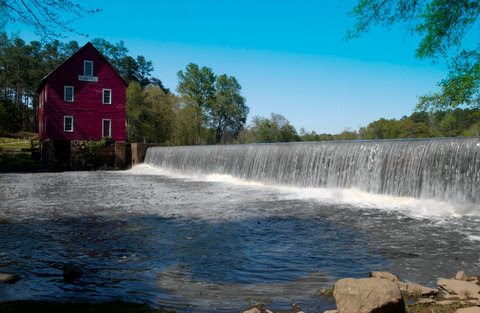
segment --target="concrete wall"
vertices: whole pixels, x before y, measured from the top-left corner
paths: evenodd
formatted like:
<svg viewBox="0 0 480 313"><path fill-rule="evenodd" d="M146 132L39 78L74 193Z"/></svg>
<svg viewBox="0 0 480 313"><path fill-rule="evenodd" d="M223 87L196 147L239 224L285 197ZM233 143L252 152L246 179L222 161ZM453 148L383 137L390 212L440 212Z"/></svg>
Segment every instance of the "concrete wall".
<svg viewBox="0 0 480 313"><path fill-rule="evenodd" d="M143 163L145 158L146 152L149 146L149 144L136 143L132 143L131 146L131 154L132 166L134 166Z"/></svg>

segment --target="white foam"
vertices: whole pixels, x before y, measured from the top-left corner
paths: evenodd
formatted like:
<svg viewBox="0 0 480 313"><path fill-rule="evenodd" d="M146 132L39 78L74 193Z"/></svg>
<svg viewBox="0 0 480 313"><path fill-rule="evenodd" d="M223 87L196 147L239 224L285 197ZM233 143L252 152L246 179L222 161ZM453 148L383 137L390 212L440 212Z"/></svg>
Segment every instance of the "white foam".
<svg viewBox="0 0 480 313"><path fill-rule="evenodd" d="M480 236L472 235L468 235L467 238L472 241L480 241Z"/></svg>
<svg viewBox="0 0 480 313"><path fill-rule="evenodd" d="M159 175L193 181L203 181L232 184L278 191L281 199L301 199L317 201L323 203L350 205L357 208L364 209L376 209L402 213L414 218L458 218L464 216L480 216L480 210L479 205L451 203L444 201L432 199L418 199L410 197L403 197L388 195L375 194L356 189L320 188L305 188L292 186L270 185L259 182L243 180L229 175L211 174L197 174L199 173L186 174L178 171L151 166L146 164L142 164L134 167L126 173L146 175Z"/></svg>

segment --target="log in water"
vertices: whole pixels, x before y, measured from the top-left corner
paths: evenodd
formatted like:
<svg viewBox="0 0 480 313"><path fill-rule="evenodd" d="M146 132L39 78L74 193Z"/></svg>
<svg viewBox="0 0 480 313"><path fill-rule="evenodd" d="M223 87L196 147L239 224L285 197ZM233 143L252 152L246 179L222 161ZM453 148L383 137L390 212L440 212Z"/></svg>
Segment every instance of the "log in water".
<svg viewBox="0 0 480 313"><path fill-rule="evenodd" d="M443 138L441 139L361 141L234 145L179 147L157 147L148 149L145 162L159 167L197 174L228 174L239 178L275 184L292 185L304 187L353 188L373 193L441 200L459 203L473 204L480 202L480 138Z"/></svg>

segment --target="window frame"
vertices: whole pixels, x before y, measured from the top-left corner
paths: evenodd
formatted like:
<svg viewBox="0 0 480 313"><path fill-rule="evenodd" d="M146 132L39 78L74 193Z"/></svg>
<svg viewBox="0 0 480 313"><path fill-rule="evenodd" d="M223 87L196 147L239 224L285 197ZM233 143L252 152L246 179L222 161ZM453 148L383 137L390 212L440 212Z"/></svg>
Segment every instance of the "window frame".
<svg viewBox="0 0 480 313"><path fill-rule="evenodd" d="M102 104L112 104L112 89L105 88L103 89L102 90ZM108 91L109 91L109 102L105 102L105 92Z"/></svg>
<svg viewBox="0 0 480 313"><path fill-rule="evenodd" d="M84 60L84 67L83 76L92 77L94 76L94 74L93 61L89 60ZM86 72L87 66L87 64L90 64L91 66L91 73L89 76Z"/></svg>
<svg viewBox="0 0 480 313"><path fill-rule="evenodd" d="M67 102L74 102L74 86L68 85L64 85L64 101ZM72 92L72 95L71 100L67 99L67 88L71 88Z"/></svg>
<svg viewBox="0 0 480 313"><path fill-rule="evenodd" d="M112 119L102 119L102 138L111 138L112 136ZM104 136L105 134L105 121L109 121L109 133L108 131L109 136Z"/></svg>
<svg viewBox="0 0 480 313"><path fill-rule="evenodd" d="M64 132L68 132L69 133L74 132L74 116L65 115L63 120L64 120L63 126ZM71 119L71 129L66 129L66 122L67 118L70 119Z"/></svg>

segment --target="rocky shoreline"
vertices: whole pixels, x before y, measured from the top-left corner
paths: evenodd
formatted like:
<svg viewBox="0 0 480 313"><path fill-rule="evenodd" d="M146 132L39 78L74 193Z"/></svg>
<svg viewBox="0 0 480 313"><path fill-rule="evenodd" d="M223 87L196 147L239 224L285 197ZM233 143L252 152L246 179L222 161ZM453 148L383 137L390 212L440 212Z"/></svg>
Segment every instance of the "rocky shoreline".
<svg viewBox="0 0 480 313"><path fill-rule="evenodd" d="M480 313L480 293L479 276L469 275L464 271L458 271L454 278L438 278L437 283L437 288L432 288L416 283L403 281L397 276L389 272L377 272L370 273L368 278L343 278L338 280L332 288L322 290L321 295L326 298L334 298L337 309L325 311L323 313L463 313ZM70 307L76 307L80 304L64 304L26 301L0 302L4 310L6 305L11 309L7 312L22 312L29 305L33 307L38 304L64 309ZM270 310L262 304L257 304L242 313L304 313L299 304L294 304L291 310L282 312ZM78 269L67 264L64 268L64 281L75 280L81 273ZM14 284L21 278L17 275L0 273L0 284ZM174 312L148 308L148 306L138 307L132 306L128 312ZM89 304L104 308L113 304ZM95 309L90 308L90 312L96 312ZM124 312L117 308L115 312Z"/></svg>
<svg viewBox="0 0 480 313"><path fill-rule="evenodd" d="M371 272L368 278L344 278L337 281L332 289L322 291L325 296L333 296L336 304L336 309L322 312L325 313L428 313L480 313L480 293L479 276L468 276L465 271L459 271L453 279L439 278L437 282L437 288L432 288L412 282L406 282L389 272ZM257 305L242 313L274 313L262 305ZM299 305L294 304L290 313L304 313Z"/></svg>

